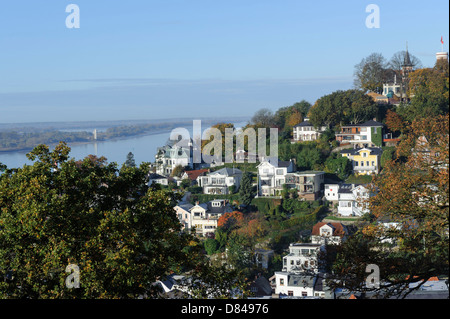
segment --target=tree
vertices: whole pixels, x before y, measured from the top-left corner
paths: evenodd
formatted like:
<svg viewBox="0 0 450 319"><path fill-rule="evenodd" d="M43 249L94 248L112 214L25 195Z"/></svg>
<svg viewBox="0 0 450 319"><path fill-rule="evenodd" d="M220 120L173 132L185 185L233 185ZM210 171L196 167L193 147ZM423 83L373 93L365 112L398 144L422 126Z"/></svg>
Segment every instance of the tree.
<svg viewBox="0 0 450 319"><path fill-rule="evenodd" d="M251 119L251 123L257 127L265 128L272 127L274 123L274 117L272 111L266 108L265 108L258 110Z"/></svg>
<svg viewBox="0 0 450 319"><path fill-rule="evenodd" d="M175 177L181 177L181 176L185 170L183 166L181 165L177 165L177 167L176 165L172 171L171 176L173 177L177 176Z"/></svg>
<svg viewBox="0 0 450 319"><path fill-rule="evenodd" d="M134 154L131 152L130 151L127 155L127 159L126 160L125 165L129 167L136 167L135 159L134 158Z"/></svg>
<svg viewBox="0 0 450 319"><path fill-rule="evenodd" d="M355 88L360 89L366 92L371 91L381 94L383 90L383 83L387 64L385 59L382 54L378 53L373 53L367 57L362 59L360 63L355 66L354 76L355 76L354 82Z"/></svg>
<svg viewBox="0 0 450 319"><path fill-rule="evenodd" d="M407 135L401 140L394 159L386 163L382 173L374 177L371 189L374 195L369 202L369 207L376 220L365 227L350 241L341 246L334 268L335 274L342 274L336 278L349 289L368 290L360 285L368 274L363 271L368 264L375 264L379 267L382 285L375 292L403 297L409 293L408 284L412 282L418 282L420 287L431 277L449 274L449 240L448 236L449 218L449 132L449 114L414 120ZM387 227L375 222L379 220L389 220L398 226ZM391 243L383 243L382 239L388 239Z"/></svg>
<svg viewBox="0 0 450 319"><path fill-rule="evenodd" d="M245 205L250 205L255 195L253 190L252 179L252 174L249 172L244 172L242 177L241 184L239 188L239 198L241 203Z"/></svg>
<svg viewBox="0 0 450 319"><path fill-rule="evenodd" d="M155 297L157 293L152 283L172 271L203 269L207 263L196 240L192 235L180 232L181 226L173 208L180 199L180 195L161 189L158 185L147 187L148 162L136 167L123 166L119 171L115 163L107 163L105 158L86 158L81 161L69 160L69 148L62 142L51 153L47 146L41 144L26 156L35 163L16 169L6 169L0 176L0 297L5 298L136 298L140 296ZM64 271L69 264L78 265L80 272L80 289L68 289L64 283L68 274Z"/></svg>
<svg viewBox="0 0 450 319"><path fill-rule="evenodd" d="M350 160L346 157L339 155L341 154L335 153L333 153L326 159L325 164L325 171L331 173L336 174L337 177L343 180L348 177L352 170L352 164Z"/></svg>
<svg viewBox="0 0 450 319"><path fill-rule="evenodd" d="M438 62L434 68L424 69L419 69L409 74L410 81L409 84L409 96L412 96L410 105L406 105L398 109L398 113L403 117L410 122L417 118L425 118L431 116L440 115L449 113L449 73Z"/></svg>
<svg viewBox="0 0 450 319"><path fill-rule="evenodd" d="M347 90L345 91L339 90L319 98L311 108L308 115L312 124L316 127L324 125L329 127L343 123L352 123L357 124L374 118L377 113L377 108L376 104L371 97L367 95L361 90Z"/></svg>

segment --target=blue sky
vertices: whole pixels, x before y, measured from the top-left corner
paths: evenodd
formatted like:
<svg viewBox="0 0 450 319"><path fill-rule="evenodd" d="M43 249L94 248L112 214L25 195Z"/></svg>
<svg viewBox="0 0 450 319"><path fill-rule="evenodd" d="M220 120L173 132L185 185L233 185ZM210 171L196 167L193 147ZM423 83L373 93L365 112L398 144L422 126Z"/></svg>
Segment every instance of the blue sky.
<svg viewBox="0 0 450 319"><path fill-rule="evenodd" d="M380 1L375 0L329 1L271 0L138 0L118 1L96 0L17 0L1 2L0 10L0 123L46 121L148 119L177 117L250 116L260 108L278 109L304 99L313 103L320 97L339 89L352 88L354 65L373 52L382 53L388 60L395 53L404 49L407 40L410 52L419 58L424 66L433 66L436 52L441 50L440 37L444 37L444 50L448 52L449 5L447 0L416 1L412 0ZM76 3L80 9L80 29L66 29L66 5ZM366 6L372 3L380 7L380 29L366 28Z"/></svg>

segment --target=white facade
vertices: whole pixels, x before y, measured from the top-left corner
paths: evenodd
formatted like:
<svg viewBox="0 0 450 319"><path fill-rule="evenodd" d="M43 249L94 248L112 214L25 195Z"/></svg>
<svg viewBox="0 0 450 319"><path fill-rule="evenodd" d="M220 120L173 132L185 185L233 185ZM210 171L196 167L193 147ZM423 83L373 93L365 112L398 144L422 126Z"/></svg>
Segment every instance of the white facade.
<svg viewBox="0 0 450 319"><path fill-rule="evenodd" d="M289 249L289 254L283 257L283 271L290 272L303 272L307 271L318 272L319 269L318 264L318 253L322 248L322 244L304 243L298 243L294 244L290 244Z"/></svg>
<svg viewBox="0 0 450 319"><path fill-rule="evenodd" d="M293 127L293 141L298 142L309 141L313 141L319 139L321 134L325 131L327 127L323 126L316 128L310 123L307 121L305 121Z"/></svg>
<svg viewBox="0 0 450 319"><path fill-rule="evenodd" d="M180 221L184 229L191 230L189 229L195 228L197 235L205 236L209 233L214 233L217 228L218 219L225 213L232 211L225 200L214 200L207 203L193 205L187 204L175 206L175 210Z"/></svg>
<svg viewBox="0 0 450 319"><path fill-rule="evenodd" d="M178 166L187 167L193 168L193 145L192 141L187 141L184 143L179 142L172 145L166 145L162 147L158 148L157 152L155 156L156 173L166 176L170 176L174 168Z"/></svg>
<svg viewBox="0 0 450 319"><path fill-rule="evenodd" d="M324 187L324 195L327 201L332 201L337 202L339 199L339 184L325 184Z"/></svg>
<svg viewBox="0 0 450 319"><path fill-rule="evenodd" d="M276 286L275 290L275 294L296 297L312 297L315 295L314 291L314 287L316 279L316 276L297 274L283 271L281 272L275 272L275 282Z"/></svg>
<svg viewBox="0 0 450 319"><path fill-rule="evenodd" d="M368 189L362 185L352 185L348 186L347 187L341 187L339 194L338 214L342 216L361 216L364 214L369 212L368 206L368 202L370 194Z"/></svg>
<svg viewBox="0 0 450 319"><path fill-rule="evenodd" d="M231 168L223 168L223 169L210 173L205 176L200 176L196 179L199 186L203 187L203 194L229 194L229 187L234 185L236 190L239 188L242 177L242 173L239 169Z"/></svg>
<svg viewBox="0 0 450 319"><path fill-rule="evenodd" d="M263 161L257 166L258 172L258 196L273 196L277 195L277 192L281 191L282 187L285 182L286 174L294 171L295 167L294 163L291 161L287 162L283 161L279 161L276 165L268 161Z"/></svg>

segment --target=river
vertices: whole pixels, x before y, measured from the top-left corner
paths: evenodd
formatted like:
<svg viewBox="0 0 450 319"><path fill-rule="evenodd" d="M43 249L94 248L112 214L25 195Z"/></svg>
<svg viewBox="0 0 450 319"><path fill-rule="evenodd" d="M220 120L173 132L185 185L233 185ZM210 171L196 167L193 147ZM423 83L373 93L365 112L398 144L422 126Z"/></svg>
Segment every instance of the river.
<svg viewBox="0 0 450 319"><path fill-rule="evenodd" d="M131 151L134 155L135 161L137 165L143 162L154 162L157 148L166 144L170 136L170 131L166 131L168 132L136 136L132 136L127 138L110 140L93 143L82 143L67 144L71 149L69 156L78 160L83 158L91 154L98 156L103 156L107 158L108 162L116 162L120 167L126 160L127 154ZM26 154L30 151L14 151L12 152L0 152L0 163L6 164L8 168L14 168L21 167L25 164L33 164L27 159ZM236 128L244 126L246 122L234 123ZM192 126L188 130L192 137ZM209 127L206 126L201 128L204 130Z"/></svg>

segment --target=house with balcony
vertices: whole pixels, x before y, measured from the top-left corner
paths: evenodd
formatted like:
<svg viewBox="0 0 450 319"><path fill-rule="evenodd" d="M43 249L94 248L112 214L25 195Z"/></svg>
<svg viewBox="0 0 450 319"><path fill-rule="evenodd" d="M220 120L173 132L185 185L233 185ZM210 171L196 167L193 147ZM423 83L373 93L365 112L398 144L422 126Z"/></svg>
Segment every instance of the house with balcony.
<svg viewBox="0 0 450 319"><path fill-rule="evenodd" d="M171 141L164 146L158 148L155 157L155 165L156 173L165 176L170 176L174 168L178 166L194 168L193 159L193 152L194 148L192 139L188 140L182 140L177 142Z"/></svg>
<svg viewBox="0 0 450 319"><path fill-rule="evenodd" d="M257 166L258 172L257 179L258 177L258 196L279 196L282 190L285 183L285 179L287 174L295 171L295 164L292 160L290 161L271 161L270 159L266 159Z"/></svg>
<svg viewBox="0 0 450 319"><path fill-rule="evenodd" d="M203 194L229 194L229 188L234 186L235 190L239 188L242 177L242 171L238 169L225 167L216 171L208 173L204 175L197 178L197 182L198 186L203 187Z"/></svg>
<svg viewBox="0 0 450 319"><path fill-rule="evenodd" d="M209 233L214 233L217 228L218 219L224 214L233 211L231 207L226 200L218 199L205 203L197 203L193 205L188 204L175 206L175 210L180 221L185 229L188 230L195 228L196 235L205 236Z"/></svg>
<svg viewBox="0 0 450 319"><path fill-rule="evenodd" d="M368 201L371 195L369 189L365 185L347 184L341 184L339 190L338 208L337 213L341 216L361 216L365 214L370 212L368 206Z"/></svg>
<svg viewBox="0 0 450 319"><path fill-rule="evenodd" d="M289 254L283 257L283 271L288 272L313 272L317 273L319 270L318 255L319 251L324 249L324 246L322 244L312 243L292 243L289 247Z"/></svg>
<svg viewBox="0 0 450 319"><path fill-rule="evenodd" d="M359 124L352 124L342 125L340 128L340 132L335 134L336 138L340 145L344 145L348 144L353 146L354 148L375 147L381 147L383 142L383 137L385 125L382 123L372 120Z"/></svg>
<svg viewBox="0 0 450 319"><path fill-rule="evenodd" d="M324 182L325 176L325 172L321 171L298 171L300 172L287 173L285 177L285 183L289 188L297 190L299 198L312 201L317 200L321 197L322 193L322 186Z"/></svg>
<svg viewBox="0 0 450 319"><path fill-rule="evenodd" d="M319 139L321 134L328 128L325 126L321 126L317 128L312 125L309 121L305 121L303 122L298 124L293 127L293 142L297 142L312 141Z"/></svg>
<svg viewBox="0 0 450 319"><path fill-rule="evenodd" d="M356 175L365 175L378 174L380 171L380 162L382 153L382 149L377 147L364 147L366 148L346 149L340 151L341 155L348 158L352 162L353 172Z"/></svg>

